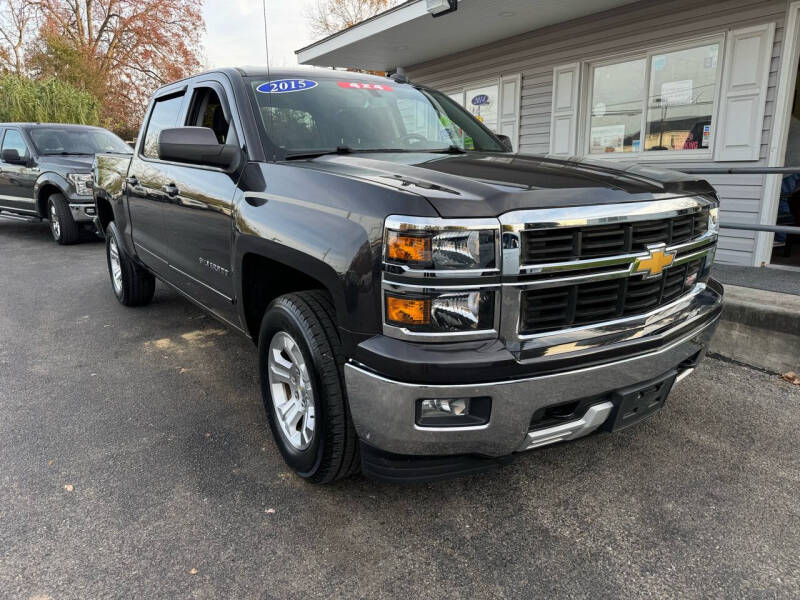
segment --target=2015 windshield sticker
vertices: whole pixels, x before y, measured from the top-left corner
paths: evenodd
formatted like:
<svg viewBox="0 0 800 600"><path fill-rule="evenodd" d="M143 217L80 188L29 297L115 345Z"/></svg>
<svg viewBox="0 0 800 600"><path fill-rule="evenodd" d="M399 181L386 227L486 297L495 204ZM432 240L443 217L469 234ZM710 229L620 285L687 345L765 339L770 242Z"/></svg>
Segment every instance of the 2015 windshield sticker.
<svg viewBox="0 0 800 600"><path fill-rule="evenodd" d="M317 86L318 82L312 80L302 79L284 79L280 80L270 81L257 86L256 90L261 93L275 94L305 91L313 88Z"/></svg>
<svg viewBox="0 0 800 600"><path fill-rule="evenodd" d="M339 81L338 83L339 87L350 89L357 89L381 91L394 91L393 87L389 85L369 83Z"/></svg>

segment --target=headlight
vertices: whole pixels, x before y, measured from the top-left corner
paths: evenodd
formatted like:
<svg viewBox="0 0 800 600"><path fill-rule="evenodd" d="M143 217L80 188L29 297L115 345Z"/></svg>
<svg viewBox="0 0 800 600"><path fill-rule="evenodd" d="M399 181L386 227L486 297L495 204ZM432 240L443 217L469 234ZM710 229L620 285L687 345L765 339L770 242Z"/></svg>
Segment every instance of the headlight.
<svg viewBox="0 0 800 600"><path fill-rule="evenodd" d="M498 223L491 220L476 220L464 219L454 223L444 219L420 219L396 217L387 218L384 239L384 259L389 271L398 272L409 270L455 271L462 270L492 270L497 268L497 239L499 235L499 228L490 228Z"/></svg>
<svg viewBox="0 0 800 600"><path fill-rule="evenodd" d="M91 184L93 177L91 173L83 174L74 174L68 174L67 177L74 186L77 194L80 195L91 195L92 191Z"/></svg>
<svg viewBox="0 0 800 600"><path fill-rule="evenodd" d="M708 228L709 232L719 233L719 207L714 207L709 209L709 219Z"/></svg>
<svg viewBox="0 0 800 600"><path fill-rule="evenodd" d="M490 331L494 328L495 291L444 292L421 295L385 292L385 315L387 324L418 333L441 333Z"/></svg>

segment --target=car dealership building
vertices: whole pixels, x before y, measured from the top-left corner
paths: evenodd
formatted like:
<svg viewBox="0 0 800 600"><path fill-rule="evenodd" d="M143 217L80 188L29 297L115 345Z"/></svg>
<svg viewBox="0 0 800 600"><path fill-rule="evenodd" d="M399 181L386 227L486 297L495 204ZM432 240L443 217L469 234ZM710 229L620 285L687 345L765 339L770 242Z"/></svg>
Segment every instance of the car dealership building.
<svg viewBox="0 0 800 600"><path fill-rule="evenodd" d="M622 161L679 169L783 166L793 113L800 118L800 102L795 103L800 27L800 1L772 0L483 0L411 0L359 24L297 51L300 64L404 72L411 81L436 87L455 98L493 130L509 136L518 152L564 156L581 155L611 163ZM723 223L774 224L778 216L782 175L727 174L707 176L720 195ZM772 233L723 229L717 260L741 265L800 264L800 239L791 254L775 248Z"/></svg>

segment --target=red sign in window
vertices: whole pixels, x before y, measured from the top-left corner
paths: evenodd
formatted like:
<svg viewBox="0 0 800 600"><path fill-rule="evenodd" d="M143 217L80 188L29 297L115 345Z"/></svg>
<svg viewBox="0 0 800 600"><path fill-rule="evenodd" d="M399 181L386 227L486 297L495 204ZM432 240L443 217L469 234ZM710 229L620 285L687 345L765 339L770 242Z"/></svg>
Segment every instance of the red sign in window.
<svg viewBox="0 0 800 600"><path fill-rule="evenodd" d="M387 85L370 83L356 82L351 82L339 81L338 83L339 87L350 89L362 89L366 90L387 91L394 91L394 87Z"/></svg>

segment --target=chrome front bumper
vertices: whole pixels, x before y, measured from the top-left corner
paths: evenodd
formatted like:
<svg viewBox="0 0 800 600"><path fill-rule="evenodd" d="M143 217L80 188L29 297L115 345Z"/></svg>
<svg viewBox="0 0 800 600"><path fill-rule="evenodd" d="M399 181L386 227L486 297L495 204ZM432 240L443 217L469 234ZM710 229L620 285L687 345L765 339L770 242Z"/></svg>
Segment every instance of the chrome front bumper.
<svg viewBox="0 0 800 600"><path fill-rule="evenodd" d="M658 377L702 355L715 330L719 315L719 301L700 323L696 323L684 334L654 351L598 365L523 379L475 384L449 385L431 385L411 384L384 378L357 364L345 364L345 375L352 419L361 440L378 449L395 454L424 456L475 454L490 457L498 457L559 441L581 437L596 429L608 418L612 407L599 403L592 406L581 419L555 427L529 432L529 424L534 413L540 408L601 395L637 385ZM479 397L488 395L492 400L491 416L488 424L473 427L435 428L418 427L415 423L416 401L426 398ZM689 373L691 367L678 374L679 379ZM670 331L660 331L658 335L668 338Z"/></svg>

